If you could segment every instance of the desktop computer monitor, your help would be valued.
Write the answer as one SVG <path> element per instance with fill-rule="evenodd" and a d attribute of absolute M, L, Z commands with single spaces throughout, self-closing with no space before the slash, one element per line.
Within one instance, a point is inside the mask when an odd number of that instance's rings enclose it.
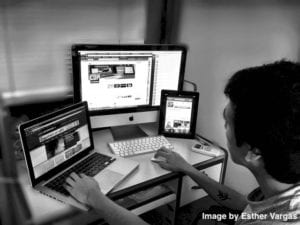
<path fill-rule="evenodd" d="M 138 128 L 135 126 L 127 126 L 129 125 L 154 122 L 158 121 L 161 90 L 165 89 L 172 90 L 181 90 L 183 86 L 184 74 L 186 55 L 186 47 L 182 45 L 106 45 L 78 44 L 72 46 L 73 81 L 74 95 L 74 102 L 87 101 L 91 120 L 92 128 L 102 128 L 107 127 L 116 128 L 113 132 L 114 137 L 118 136 L 117 133 L 126 134 L 130 134 L 131 138 L 135 136 L 142 136 L 141 132 L 137 132 Z M 124 130 L 120 127 L 127 129 L 135 127 L 130 130 Z"/>

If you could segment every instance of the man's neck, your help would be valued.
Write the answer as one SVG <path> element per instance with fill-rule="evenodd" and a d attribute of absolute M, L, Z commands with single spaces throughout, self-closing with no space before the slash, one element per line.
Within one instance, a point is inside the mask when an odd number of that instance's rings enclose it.
<path fill-rule="evenodd" d="M 267 173 L 266 172 L 265 170 L 260 170 L 259 173 L 254 173 L 255 176 L 260 186 L 260 188 L 263 193 L 265 198 L 268 198 L 280 193 L 294 186 L 294 184 L 290 184 L 282 183 L 276 180 Z"/>

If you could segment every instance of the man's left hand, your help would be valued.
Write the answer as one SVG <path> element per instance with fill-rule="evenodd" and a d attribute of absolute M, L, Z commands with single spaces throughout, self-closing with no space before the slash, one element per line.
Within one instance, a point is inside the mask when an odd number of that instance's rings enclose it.
<path fill-rule="evenodd" d="M 95 195 L 102 195 L 102 193 L 98 183 L 94 178 L 87 176 L 84 174 L 77 175 L 76 173 L 71 173 L 71 175 L 66 179 L 66 183 L 64 187 L 72 196 L 80 202 L 87 205 L 91 205 L 91 201 Z"/>

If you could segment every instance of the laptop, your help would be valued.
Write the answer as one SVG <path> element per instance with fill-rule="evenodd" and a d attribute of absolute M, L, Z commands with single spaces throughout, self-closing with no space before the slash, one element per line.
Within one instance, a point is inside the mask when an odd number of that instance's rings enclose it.
<path fill-rule="evenodd" d="M 138 167 L 138 162 L 127 159 L 112 157 L 108 155 L 101 154 L 95 151 L 91 129 L 90 119 L 88 115 L 88 108 L 86 102 L 81 102 L 65 108 L 24 123 L 19 126 L 20 137 L 22 144 L 30 180 L 32 187 L 42 193 L 63 202 L 85 210 L 89 209 L 73 198 L 63 187 L 65 180 L 71 172 L 82 173 L 95 178 L 104 194 L 108 193 L 126 177 Z"/>

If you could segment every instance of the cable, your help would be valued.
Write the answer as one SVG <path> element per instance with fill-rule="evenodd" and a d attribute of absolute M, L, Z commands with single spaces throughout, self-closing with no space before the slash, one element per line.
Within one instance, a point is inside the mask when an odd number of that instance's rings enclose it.
<path fill-rule="evenodd" d="M 196 92 L 197 92 L 197 88 L 198 90 L 196 83 L 186 80 L 183 81 L 185 82 L 192 85 L 193 87 L 193 91 Z"/>

